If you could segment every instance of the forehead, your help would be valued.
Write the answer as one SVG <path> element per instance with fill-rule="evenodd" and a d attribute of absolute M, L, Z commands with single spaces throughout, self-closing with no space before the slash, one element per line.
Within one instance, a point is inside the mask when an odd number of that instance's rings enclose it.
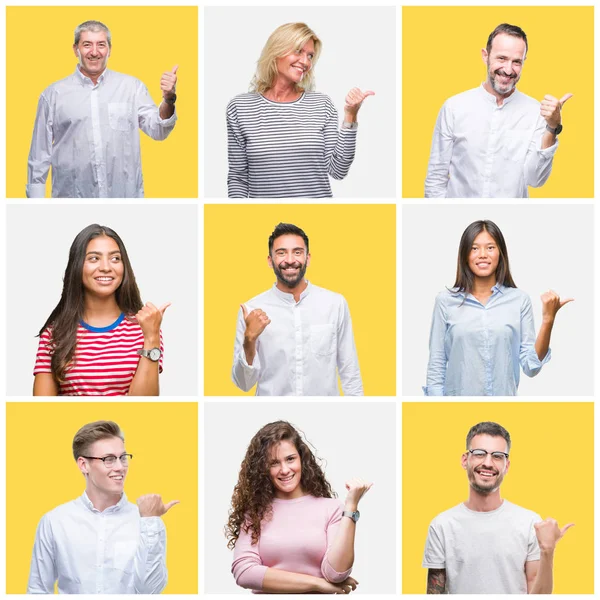
<path fill-rule="evenodd" d="M 271 460 L 280 460 L 292 454 L 297 454 L 297 450 L 294 444 L 287 440 L 283 440 L 277 444 L 273 445 L 270 450 L 270 456 Z"/>
<path fill-rule="evenodd" d="M 472 438 L 469 449 L 482 449 L 491 452 L 499 451 L 500 452 L 508 452 L 508 446 L 506 440 L 500 436 L 492 436 L 485 434 L 479 434 Z"/>
<path fill-rule="evenodd" d="M 108 455 L 112 455 L 119 456 L 125 452 L 124 442 L 119 437 L 112 437 L 98 440 L 90 446 L 88 451 L 90 456 L 102 457 Z"/>
<path fill-rule="evenodd" d="M 305 243 L 302 237 L 298 235 L 290 234 L 286 234 L 276 238 L 273 243 L 273 252 L 282 249 L 289 249 L 302 248 L 306 249 Z"/>
<path fill-rule="evenodd" d="M 94 31 L 85 30 L 81 32 L 80 37 L 79 43 L 89 42 L 96 43 L 100 42 L 104 42 L 108 43 L 107 39 L 107 35 L 104 30 Z"/>
<path fill-rule="evenodd" d="M 486 231 L 484 230 L 475 237 L 473 244 L 478 245 L 487 245 L 496 243 L 495 239 Z"/>
<path fill-rule="evenodd" d="M 512 58 L 518 58 L 522 59 L 525 57 L 526 49 L 525 41 L 521 38 L 503 33 L 499 34 L 493 39 L 490 54 L 495 55 L 503 54 Z"/>
<path fill-rule="evenodd" d="M 119 251 L 119 247 L 116 241 L 111 237 L 102 235 L 92 239 L 89 242 L 86 249 L 86 253 L 94 252 L 109 253 L 116 251 Z"/>

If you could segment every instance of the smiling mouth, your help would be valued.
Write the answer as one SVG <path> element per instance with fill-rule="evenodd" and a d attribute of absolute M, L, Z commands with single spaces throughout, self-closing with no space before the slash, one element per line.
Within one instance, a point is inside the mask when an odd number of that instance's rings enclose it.
<path fill-rule="evenodd" d="M 482 470 L 478 470 L 480 471 L 476 471 L 476 473 L 485 479 L 490 479 L 494 477 L 498 474 L 492 471 Z"/>
<path fill-rule="evenodd" d="M 108 477 L 115 481 L 123 481 L 124 478 L 123 475 L 118 475 L 120 476 L 110 476 Z"/>
<path fill-rule="evenodd" d="M 114 280 L 114 278 L 112 277 L 106 276 L 103 276 L 94 278 L 98 283 L 105 284 L 109 284 L 113 282 Z"/>
<path fill-rule="evenodd" d="M 295 476 L 295 474 L 292 475 L 286 478 L 278 478 L 278 480 L 282 483 L 288 483 L 292 481 L 292 480 Z"/>

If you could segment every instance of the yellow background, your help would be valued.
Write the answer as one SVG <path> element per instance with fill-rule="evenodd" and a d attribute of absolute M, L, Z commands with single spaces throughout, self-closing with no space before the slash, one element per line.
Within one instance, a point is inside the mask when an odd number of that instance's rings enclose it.
<path fill-rule="evenodd" d="M 550 179 L 540 188 L 528 188 L 531 198 L 593 197 L 594 76 L 593 7 L 445 7 L 403 7 L 403 111 L 403 197 L 423 197 L 425 180 L 434 126 L 441 107 L 449 97 L 478 86 L 486 77 L 486 67 L 481 58 L 481 49 L 486 46 L 488 35 L 501 23 L 506 22 L 520 26 L 527 33 L 529 48 L 518 90 L 540 101 L 547 93 L 559 98 L 569 92 L 575 95 L 564 105 L 563 128 Z"/>
<path fill-rule="evenodd" d="M 57 506 L 79 497 L 85 489 L 85 482 L 72 455 L 72 441 L 75 434 L 84 424 L 98 420 L 115 420 L 125 433 L 126 450 L 134 455 L 124 487 L 129 501 L 135 503 L 139 496 L 149 493 L 160 493 L 164 501 L 181 500 L 163 518 L 167 531 L 167 553 L 168 583 L 164 593 L 195 594 L 198 589 L 197 565 L 198 497 L 198 456 L 197 403 L 12 403 L 8 402 L 6 409 L 7 474 L 6 485 L 7 518 L 6 523 L 6 556 L 7 594 L 25 594 L 37 524 L 43 515 Z"/>
<path fill-rule="evenodd" d="M 112 35 L 112 49 L 108 64 L 109 69 L 136 77 L 146 85 L 155 103 L 159 105 L 161 98 L 160 81 L 162 73 L 179 64 L 177 88 L 177 124 L 167 140 L 158 143 L 140 132 L 145 196 L 149 198 L 170 197 L 197 197 L 198 189 L 198 117 L 198 60 L 197 7 L 36 7 L 7 7 L 6 108 L 7 149 L 6 154 L 7 197 L 24 197 L 27 180 L 27 162 L 39 96 L 47 86 L 73 73 L 78 62 L 72 50 L 74 31 L 77 25 L 87 20 L 98 20 L 107 25 Z M 47 198 L 51 193 L 50 175 L 47 182 Z"/>
<path fill-rule="evenodd" d="M 278 222 L 294 223 L 305 231 L 309 239 L 311 260 L 306 277 L 314 284 L 343 295 L 349 304 L 365 395 L 395 395 L 396 280 L 395 205 L 206 205 L 205 214 L 205 395 L 255 395 L 255 388 L 245 394 L 230 381 L 237 317 L 240 304 L 269 289 L 275 281 L 273 270 L 267 266 L 268 239 Z"/>
<path fill-rule="evenodd" d="M 403 403 L 403 479 L 403 594 L 426 593 L 426 569 L 421 567 L 429 523 L 438 514 L 468 499 L 468 478 L 461 465 L 461 456 L 465 451 L 466 436 L 471 426 L 483 421 L 495 421 L 505 427 L 511 435 L 510 467 L 501 488 L 502 496 L 515 504 L 534 511 L 543 518 L 554 517 L 561 527 L 570 522 L 576 524 L 559 543 L 555 556 L 554 593 L 593 594 L 594 548 L 594 460 L 593 403 L 446 403 Z"/>

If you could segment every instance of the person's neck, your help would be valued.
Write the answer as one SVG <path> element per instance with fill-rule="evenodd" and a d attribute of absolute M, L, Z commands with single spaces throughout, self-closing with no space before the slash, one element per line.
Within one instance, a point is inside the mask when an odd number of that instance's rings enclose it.
<path fill-rule="evenodd" d="M 490 298 L 492 294 L 492 289 L 496 284 L 496 280 L 495 275 L 487 277 L 476 277 L 474 281 L 472 292 L 471 292 L 473 296 L 484 304 Z"/>
<path fill-rule="evenodd" d="M 103 74 L 106 70 L 106 68 L 100 73 L 93 75 L 87 72 L 82 68 L 80 63 L 79 68 L 79 69 L 82 75 L 90 79 L 94 85 L 96 85 L 99 79 Z"/>
<path fill-rule="evenodd" d="M 482 494 L 470 487 L 468 500 L 464 504 L 468 509 L 477 512 L 489 512 L 497 509 L 503 504 L 503 499 L 501 498 L 499 489 L 489 494 Z"/>
<path fill-rule="evenodd" d="M 272 87 L 267 90 L 264 95 L 266 98 L 275 102 L 291 102 L 297 100 L 302 94 L 302 92 L 298 90 L 293 82 L 277 79 Z"/>
<path fill-rule="evenodd" d="M 83 318 L 84 322 L 94 327 L 104 327 L 115 322 L 121 314 L 121 310 L 117 303 L 114 295 L 107 298 L 102 298 L 86 295 L 84 302 L 84 311 Z"/>
<path fill-rule="evenodd" d="M 94 489 L 90 489 L 88 485 L 86 488 L 86 494 L 88 498 L 96 509 L 101 512 L 111 507 L 116 505 L 120 500 L 123 494 L 117 494 L 111 495 L 103 494 L 98 491 Z"/>
<path fill-rule="evenodd" d="M 497 106 L 502 106 L 504 100 L 513 94 L 516 90 L 516 86 L 512 88 L 512 90 L 506 94 L 499 94 L 492 86 L 488 79 L 483 85 L 485 90 L 496 98 L 496 102 Z"/>
<path fill-rule="evenodd" d="M 301 295 L 304 292 L 308 285 L 308 280 L 304 279 L 294 287 L 289 287 L 283 284 L 281 281 L 277 280 L 276 287 L 281 291 L 287 293 L 292 294 L 297 304 L 298 303 Z"/>

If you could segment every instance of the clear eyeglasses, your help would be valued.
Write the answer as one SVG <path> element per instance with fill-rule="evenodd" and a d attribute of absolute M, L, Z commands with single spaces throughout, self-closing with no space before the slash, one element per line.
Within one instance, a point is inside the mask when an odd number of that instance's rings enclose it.
<path fill-rule="evenodd" d="M 125 453 L 118 457 L 111 455 L 103 457 L 99 457 L 83 456 L 83 458 L 90 459 L 101 460 L 106 468 L 110 468 L 115 465 L 117 460 L 120 460 L 122 466 L 128 466 L 129 461 L 134 458 L 132 454 Z"/>
<path fill-rule="evenodd" d="M 476 449 L 472 450 L 468 450 L 472 457 L 477 460 L 484 460 L 487 455 L 490 454 L 493 460 L 497 462 L 501 462 L 509 458 L 509 454 L 502 452 L 493 452 L 489 453 L 482 449 Z"/>

